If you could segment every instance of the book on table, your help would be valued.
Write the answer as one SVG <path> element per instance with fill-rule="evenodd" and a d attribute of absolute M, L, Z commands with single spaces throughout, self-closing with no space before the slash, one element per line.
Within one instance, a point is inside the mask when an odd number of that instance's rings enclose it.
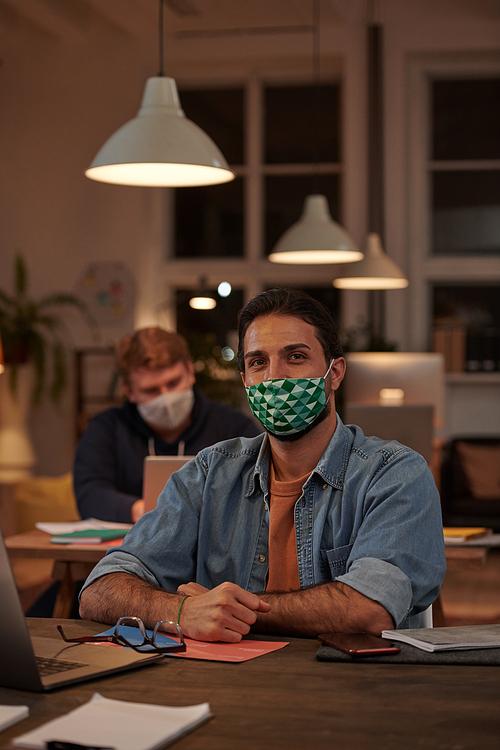
<path fill-rule="evenodd" d="M 491 530 L 485 527 L 444 527 L 443 529 L 444 539 L 446 543 L 458 543 L 482 537 L 492 533 Z"/>
<path fill-rule="evenodd" d="M 128 532 L 128 529 L 86 529 L 68 533 L 58 534 L 51 536 L 51 543 L 62 544 L 97 544 L 114 540 L 123 539 Z"/>
<path fill-rule="evenodd" d="M 490 624 L 486 625 L 460 626 L 396 630 L 382 630 L 382 638 L 404 642 L 423 650 L 430 652 L 446 650 L 455 650 L 496 648 L 500 647 L 500 624 Z"/>
<path fill-rule="evenodd" d="M 110 522 L 92 518 L 88 518 L 80 521 L 66 522 L 36 522 L 36 528 L 51 535 L 51 543 L 62 544 L 98 544 L 104 542 L 109 542 L 114 540 L 123 539 L 127 532 L 132 528 L 133 524 L 129 524 Z"/>

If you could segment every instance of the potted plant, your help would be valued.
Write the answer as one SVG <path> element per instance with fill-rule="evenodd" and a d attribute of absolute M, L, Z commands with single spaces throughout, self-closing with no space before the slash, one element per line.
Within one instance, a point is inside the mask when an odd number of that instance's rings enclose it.
<path fill-rule="evenodd" d="M 28 281 L 26 267 L 22 256 L 18 254 L 15 259 L 14 272 L 14 293 L 10 294 L 0 289 L 0 337 L 2 341 L 7 372 L 0 376 L 0 483 L 14 483 L 30 475 L 36 459 L 30 438 L 27 423 L 30 402 L 35 405 L 40 403 L 48 378 L 47 371 L 51 371 L 48 393 L 53 402 L 59 401 L 67 384 L 67 368 L 64 343 L 61 333 L 64 328 L 62 317 L 54 312 L 55 308 L 73 306 L 80 310 L 91 324 L 85 304 L 74 295 L 65 293 L 54 293 L 36 300 L 28 296 Z"/>
<path fill-rule="evenodd" d="M 28 278 L 26 266 L 22 256 L 18 254 L 15 259 L 14 270 L 14 291 L 12 295 L 0 289 L 0 335 L 3 345 L 5 364 L 9 365 L 10 391 L 16 395 L 20 365 L 32 364 L 34 371 L 33 387 L 31 396 L 33 404 L 39 404 L 46 387 L 47 371 L 51 369 L 51 378 L 48 393 L 54 403 L 60 400 L 67 384 L 67 365 L 65 355 L 65 345 L 61 336 L 64 326 L 62 317 L 54 312 L 55 308 L 70 306 L 76 307 L 85 317 L 88 323 L 92 324 L 86 305 L 74 295 L 66 293 L 53 293 L 35 301 L 28 294 Z"/>

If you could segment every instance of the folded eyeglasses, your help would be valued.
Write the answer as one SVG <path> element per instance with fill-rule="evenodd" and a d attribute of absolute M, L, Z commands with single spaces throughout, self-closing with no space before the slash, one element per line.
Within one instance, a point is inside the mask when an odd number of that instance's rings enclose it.
<path fill-rule="evenodd" d="M 64 632 L 62 626 L 58 625 L 57 628 L 65 642 L 70 643 L 104 643 L 108 642 L 128 647 L 140 653 L 146 653 L 153 648 L 156 652 L 165 654 L 186 651 L 186 647 L 181 627 L 173 621 L 161 621 L 157 622 L 153 629 L 151 637 L 148 636 L 144 624 L 140 618 L 133 616 L 127 617 L 120 617 L 117 622 L 113 633 L 93 636 L 83 636 L 75 638 L 67 638 Z M 139 632 L 142 637 L 142 642 L 131 642 L 123 633 L 123 627 L 132 623 Z M 164 631 L 170 628 L 180 641 L 172 644 L 165 644 L 157 643 L 157 637 L 167 634 L 158 632 L 161 627 Z M 168 637 L 171 637 L 170 632 Z"/>

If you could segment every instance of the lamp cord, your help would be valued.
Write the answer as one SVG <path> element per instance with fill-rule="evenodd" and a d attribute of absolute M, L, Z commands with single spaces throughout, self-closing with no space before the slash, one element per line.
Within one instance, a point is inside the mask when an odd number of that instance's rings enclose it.
<path fill-rule="evenodd" d="M 313 0 L 313 33 L 312 44 L 313 66 L 313 143 L 312 156 L 315 167 L 313 173 L 313 193 L 317 194 L 320 192 L 319 187 L 320 136 L 320 69 L 320 0 Z"/>
<path fill-rule="evenodd" d="M 159 0 L 159 68 L 158 77 L 164 77 L 164 27 L 163 16 L 164 4 L 163 0 Z"/>

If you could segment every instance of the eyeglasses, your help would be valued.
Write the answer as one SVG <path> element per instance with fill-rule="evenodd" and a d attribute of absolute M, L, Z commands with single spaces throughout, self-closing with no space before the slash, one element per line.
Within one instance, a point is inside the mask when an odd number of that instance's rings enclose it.
<path fill-rule="evenodd" d="M 131 648 L 140 653 L 147 653 L 152 648 L 159 653 L 165 653 L 186 652 L 186 647 L 182 631 L 179 625 L 172 621 L 161 621 L 157 622 L 153 630 L 151 637 L 148 636 L 144 624 L 140 618 L 133 616 L 128 617 L 122 617 L 118 619 L 113 633 L 93 636 L 83 636 L 75 638 L 67 638 L 63 630 L 62 626 L 58 625 L 57 628 L 65 642 L 70 643 L 103 643 L 110 642 Z M 164 645 L 156 642 L 157 636 L 161 636 L 165 633 L 159 633 L 160 628 L 167 629 L 167 627 L 174 630 L 179 642 Z M 128 623 L 134 623 L 135 627 L 139 632 L 142 637 L 142 642 L 131 642 L 130 635 L 124 636 L 123 629 Z"/>

